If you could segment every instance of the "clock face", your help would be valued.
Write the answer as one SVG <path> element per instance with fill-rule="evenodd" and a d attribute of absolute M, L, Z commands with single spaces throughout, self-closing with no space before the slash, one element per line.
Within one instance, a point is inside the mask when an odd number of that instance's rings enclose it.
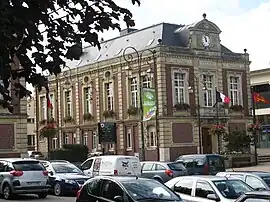
<path fill-rule="evenodd" d="M 210 37 L 206 35 L 203 35 L 202 38 L 202 43 L 204 47 L 208 47 L 210 44 Z"/>

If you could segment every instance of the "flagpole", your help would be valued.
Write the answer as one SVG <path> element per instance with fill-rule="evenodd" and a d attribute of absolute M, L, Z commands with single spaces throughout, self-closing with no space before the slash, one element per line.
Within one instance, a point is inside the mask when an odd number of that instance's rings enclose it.
<path fill-rule="evenodd" d="M 251 90 L 252 102 L 252 112 L 253 120 L 253 124 L 256 124 L 257 123 L 256 112 L 256 106 L 254 98 L 254 86 L 251 86 Z M 254 143 L 253 141 L 254 147 L 255 163 L 257 166 L 258 164 L 258 159 L 257 148 L 258 136 L 257 131 L 254 131 L 253 134 L 253 139 Z"/>
<path fill-rule="evenodd" d="M 215 106 L 216 108 L 216 124 L 218 127 L 219 123 L 219 103 L 217 99 L 216 100 Z M 220 146 L 221 148 L 220 141 L 220 135 L 217 136 L 218 140 L 218 152 L 220 155 L 221 150 Z M 216 95 L 217 93 L 217 87 L 215 87 Z"/>

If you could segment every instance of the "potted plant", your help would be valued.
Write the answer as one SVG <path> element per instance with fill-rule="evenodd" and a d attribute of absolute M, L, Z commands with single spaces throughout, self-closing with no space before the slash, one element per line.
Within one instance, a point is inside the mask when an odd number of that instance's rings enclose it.
<path fill-rule="evenodd" d="M 74 121 L 74 119 L 70 116 L 66 116 L 64 119 L 65 124 L 66 123 L 70 123 Z"/>
<path fill-rule="evenodd" d="M 83 115 L 83 119 L 86 121 L 92 121 L 93 119 L 93 117 L 91 113 L 86 113 Z"/>
<path fill-rule="evenodd" d="M 227 134 L 227 133 L 224 126 L 222 125 L 213 125 L 209 130 L 209 134 L 212 135 L 221 136 L 221 137 Z"/>
<path fill-rule="evenodd" d="M 127 111 L 128 114 L 131 115 L 137 115 L 138 113 L 138 107 L 130 106 Z"/>
<path fill-rule="evenodd" d="M 103 116 L 106 118 L 110 118 L 109 117 L 111 118 L 114 117 L 115 113 L 113 110 L 107 110 L 103 112 Z"/>
<path fill-rule="evenodd" d="M 188 116 L 189 114 L 190 105 L 186 103 L 178 103 L 174 105 L 174 110 L 175 108 L 174 115 L 175 116 Z"/>
<path fill-rule="evenodd" d="M 249 132 L 253 133 L 259 131 L 261 131 L 261 127 L 257 122 L 256 124 L 252 124 L 248 125 L 247 130 Z"/>

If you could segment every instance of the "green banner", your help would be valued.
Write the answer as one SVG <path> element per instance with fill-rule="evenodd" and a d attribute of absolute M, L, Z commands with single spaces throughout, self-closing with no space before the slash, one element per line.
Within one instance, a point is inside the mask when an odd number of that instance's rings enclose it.
<path fill-rule="evenodd" d="M 156 114 L 156 98 L 155 89 L 151 88 L 144 88 L 142 89 L 143 107 L 143 121 L 147 121 L 152 119 Z"/>

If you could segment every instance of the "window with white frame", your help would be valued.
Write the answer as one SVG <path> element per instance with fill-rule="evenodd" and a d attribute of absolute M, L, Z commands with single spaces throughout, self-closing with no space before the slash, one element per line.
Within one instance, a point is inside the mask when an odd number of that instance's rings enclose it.
<path fill-rule="evenodd" d="M 231 101 L 231 105 L 241 105 L 241 90 L 242 92 L 240 81 L 240 77 L 238 76 L 230 76 L 229 79 L 229 88 Z"/>
<path fill-rule="evenodd" d="M 89 113 L 92 114 L 92 96 L 91 87 L 88 87 L 84 88 L 84 112 L 85 114 Z"/>
<path fill-rule="evenodd" d="M 146 75 L 142 77 L 142 88 L 151 88 L 151 78 L 148 76 Z"/>
<path fill-rule="evenodd" d="M 52 148 L 55 149 L 57 148 L 57 138 L 52 138 Z"/>
<path fill-rule="evenodd" d="M 130 129 L 127 130 L 126 139 L 126 146 L 127 150 L 131 150 L 132 148 L 132 130 Z"/>
<path fill-rule="evenodd" d="M 185 94 L 186 86 L 186 82 L 185 80 L 186 74 L 181 72 L 174 72 L 173 76 L 174 90 L 174 99 L 175 103 L 173 104 L 181 103 L 185 103 L 186 101 L 186 92 Z"/>
<path fill-rule="evenodd" d="M 206 89 L 204 89 L 204 106 L 207 107 L 212 107 L 213 105 L 213 96 L 214 98 L 213 89 L 213 75 L 203 75 L 203 84 L 205 85 Z"/>
<path fill-rule="evenodd" d="M 50 101 L 52 105 L 52 108 L 48 110 L 51 110 L 49 111 L 50 113 L 49 112 L 50 118 L 54 118 L 54 95 L 52 94 L 50 94 Z"/>
<path fill-rule="evenodd" d="M 156 147 L 157 145 L 156 129 L 154 126 L 152 126 L 148 128 L 148 135 L 147 133 L 148 145 L 150 147 Z"/>
<path fill-rule="evenodd" d="M 87 146 L 88 144 L 88 133 L 84 133 L 83 140 L 83 144 Z"/>
<path fill-rule="evenodd" d="M 71 103 L 72 105 L 71 100 L 71 91 L 67 90 L 69 91 L 65 91 L 64 95 L 65 95 L 65 116 L 68 117 L 72 116 L 72 110 L 71 108 L 72 106 Z"/>
<path fill-rule="evenodd" d="M 92 149 L 95 150 L 97 149 L 98 143 L 97 136 L 96 132 L 93 132 L 92 137 Z"/>
<path fill-rule="evenodd" d="M 69 135 L 68 134 L 64 134 L 64 144 L 69 144 Z"/>
<path fill-rule="evenodd" d="M 113 88 L 113 83 L 111 82 L 107 83 L 105 83 L 106 101 L 106 110 L 114 110 L 114 106 L 113 108 L 114 103 Z"/>
<path fill-rule="evenodd" d="M 40 98 L 40 103 L 41 107 L 40 110 L 40 119 L 43 120 L 47 119 L 47 113 L 46 115 L 47 105 L 46 98 L 47 97 L 43 96 L 41 97 Z"/>
<path fill-rule="evenodd" d="M 137 78 L 135 77 L 131 79 L 130 84 L 131 100 L 131 106 L 137 107 L 138 105 L 138 89 Z"/>

